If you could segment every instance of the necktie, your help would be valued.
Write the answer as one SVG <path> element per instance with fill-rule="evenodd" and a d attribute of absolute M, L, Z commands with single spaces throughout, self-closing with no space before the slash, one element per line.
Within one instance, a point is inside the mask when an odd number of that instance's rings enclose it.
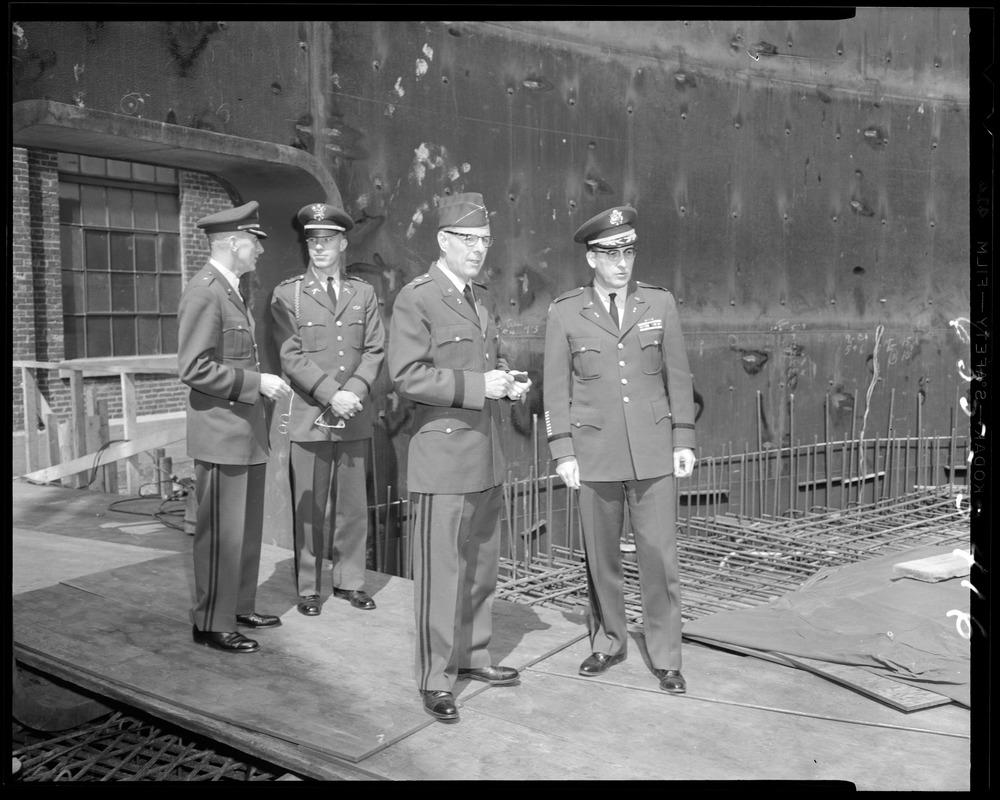
<path fill-rule="evenodd" d="M 337 290 L 335 285 L 333 276 L 329 276 L 327 280 L 328 280 L 327 292 L 335 308 L 338 300 Z"/>
<path fill-rule="evenodd" d="M 616 297 L 616 293 L 609 293 L 609 309 L 612 319 L 615 324 L 615 326 L 620 328 L 620 322 L 618 309 L 615 301 Z"/>
<path fill-rule="evenodd" d="M 475 299 L 472 292 L 470 283 L 466 285 L 463 291 L 463 294 L 466 300 L 470 305 L 474 312 L 476 310 Z"/>

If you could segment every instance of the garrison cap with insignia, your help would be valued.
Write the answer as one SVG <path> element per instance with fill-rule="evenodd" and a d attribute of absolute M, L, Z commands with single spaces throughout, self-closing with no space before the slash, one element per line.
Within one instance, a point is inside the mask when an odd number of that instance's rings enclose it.
<path fill-rule="evenodd" d="M 593 247 L 604 249 L 615 249 L 633 243 L 638 239 L 634 226 L 637 216 L 636 210 L 629 206 L 619 206 L 604 211 L 587 221 L 574 233 L 574 241 L 586 244 L 588 248 Z"/>
<path fill-rule="evenodd" d="M 206 216 L 197 222 L 196 226 L 203 229 L 207 235 L 229 232 L 245 232 L 250 233 L 260 238 L 266 238 L 267 234 L 259 227 L 259 218 L 258 214 L 259 202 L 251 201 L 243 205 Z"/>
<path fill-rule="evenodd" d="M 461 193 L 441 198 L 438 205 L 438 228 L 467 228 L 484 227 L 489 225 L 488 213 L 483 201 L 482 195 L 478 193 Z"/>
<path fill-rule="evenodd" d="M 307 236 L 313 236 L 332 235 L 349 231 L 354 225 L 352 218 L 341 209 L 326 203 L 314 203 L 305 206 L 297 213 L 298 222 L 302 225 Z"/>

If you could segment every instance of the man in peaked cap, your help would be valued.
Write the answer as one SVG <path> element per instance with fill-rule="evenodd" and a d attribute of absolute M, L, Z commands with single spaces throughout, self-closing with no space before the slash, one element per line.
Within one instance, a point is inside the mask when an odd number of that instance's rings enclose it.
<path fill-rule="evenodd" d="M 344 274 L 342 256 L 348 244 L 346 233 L 354 226 L 351 217 L 341 209 L 323 202 L 304 206 L 296 216 L 305 236 L 310 264 L 304 273 L 281 282 L 273 292 L 271 311 L 282 368 L 294 391 L 284 418 L 290 441 L 289 469 L 293 500 L 298 610 L 309 617 L 321 614 L 321 586 L 327 502 L 331 501 L 331 551 L 333 595 L 344 599 L 357 609 L 372 610 L 377 606 L 365 590 L 368 520 L 366 473 L 374 419 L 369 398 L 384 359 L 384 332 L 375 291 L 367 282 Z"/>
<path fill-rule="evenodd" d="M 497 309 L 484 284 L 476 282 L 493 239 L 487 212 L 480 193 L 464 193 L 444 198 L 438 206 L 438 260 L 423 274 L 402 288 L 396 299 L 390 326 L 389 375 L 398 394 L 416 403 L 408 453 L 407 477 L 414 521 L 412 547 L 416 633 L 415 675 L 426 711 L 444 723 L 459 720 L 453 692 L 457 680 L 472 679 L 498 686 L 515 684 L 520 677 L 516 668 L 494 665 L 488 649 L 492 633 L 492 606 L 499 565 L 499 522 L 505 466 L 501 437 L 501 400 L 519 400 L 531 386 L 526 374 L 512 372 L 500 351 Z"/>
<path fill-rule="evenodd" d="M 254 320 L 239 290 L 239 277 L 254 270 L 266 235 L 259 225 L 257 201 L 204 217 L 196 224 L 207 233 L 212 254 L 207 265 L 188 282 L 180 301 L 178 313 L 178 364 L 180 380 L 190 388 L 187 407 L 187 452 L 194 460 L 198 506 L 194 537 L 195 605 L 192 611 L 194 641 L 226 652 L 254 652 L 259 644 L 236 630 L 237 626 L 255 629 L 277 627 L 281 619 L 255 611 L 262 531 L 265 472 L 269 454 L 267 403 L 287 396 L 291 390 L 281 377 L 261 372 L 254 332 Z"/>
<path fill-rule="evenodd" d="M 586 246 L 586 259 L 594 273 L 592 283 L 559 296 L 549 307 L 544 358 L 544 402 L 548 444 L 559 475 L 570 489 L 578 489 L 590 594 L 589 630 L 592 653 L 580 666 L 580 675 L 595 676 L 625 659 L 628 640 L 620 547 L 626 506 L 629 512 L 638 560 L 645 640 L 648 654 L 662 690 L 682 694 L 687 688 L 681 672 L 681 605 L 675 518 L 676 478 L 692 474 L 695 442 L 693 384 L 673 296 L 658 286 L 632 280 L 637 238 L 635 209 L 621 205 L 594 216 L 578 229 L 573 240 Z"/>

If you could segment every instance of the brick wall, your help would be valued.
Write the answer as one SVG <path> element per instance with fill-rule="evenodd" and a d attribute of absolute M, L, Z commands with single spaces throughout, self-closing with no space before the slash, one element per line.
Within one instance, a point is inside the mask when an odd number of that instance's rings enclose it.
<path fill-rule="evenodd" d="M 12 309 L 11 319 L 12 339 L 12 359 L 17 360 L 58 361 L 64 358 L 58 214 L 58 184 L 55 153 L 13 147 L 12 158 L 12 252 L 11 275 Z M 23 429 L 21 370 L 12 370 L 12 405 L 14 429 Z M 43 374 L 39 376 L 39 386 L 46 394 L 61 389 L 56 380 L 50 388 L 48 375 Z"/>
<path fill-rule="evenodd" d="M 57 165 L 55 153 L 13 147 L 12 160 L 12 252 L 11 275 L 13 360 L 56 362 L 64 359 Z M 194 223 L 203 216 L 234 205 L 226 186 L 207 175 L 180 170 L 179 179 L 182 270 L 186 280 L 203 266 L 209 255 L 207 237 Z M 141 378 L 137 379 L 136 391 L 140 416 L 184 411 L 187 389 L 175 378 Z M 64 420 L 69 418 L 70 404 L 67 379 L 60 379 L 57 374 L 40 371 L 38 378 L 42 392 L 52 411 Z M 86 385 L 96 385 L 98 399 L 108 399 L 110 415 L 115 419 L 121 415 L 120 384 L 118 378 L 87 378 Z M 21 370 L 12 370 L 13 402 L 12 431 L 23 431 Z"/>
<path fill-rule="evenodd" d="M 233 207 L 235 203 L 226 187 L 214 178 L 205 174 L 183 171 L 179 175 L 180 199 L 180 227 L 182 243 L 182 266 L 185 282 L 203 267 L 210 255 L 210 250 L 207 237 L 202 230 L 196 227 L 196 222 L 204 216 Z"/>

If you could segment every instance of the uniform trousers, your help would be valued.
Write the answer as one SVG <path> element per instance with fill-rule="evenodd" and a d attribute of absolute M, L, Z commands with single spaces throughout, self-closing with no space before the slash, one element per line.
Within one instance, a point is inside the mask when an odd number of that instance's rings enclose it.
<path fill-rule="evenodd" d="M 260 562 L 265 487 L 266 464 L 250 465 L 224 465 L 195 460 L 195 490 L 198 503 L 193 548 L 195 583 L 195 604 L 191 613 L 193 623 L 201 631 L 229 632 L 236 630 L 236 615 L 254 613 Z"/>
<path fill-rule="evenodd" d="M 368 531 L 368 513 L 366 471 L 369 439 L 340 442 L 291 442 L 289 467 L 293 500 L 297 588 L 300 596 L 320 595 L 325 536 L 324 532 L 328 500 L 331 512 L 330 556 L 333 587 L 347 591 L 361 590 L 365 587 Z"/>
<path fill-rule="evenodd" d="M 458 668 L 480 668 L 493 664 L 488 648 L 492 633 L 492 609 L 499 564 L 499 525 L 502 500 L 502 485 L 482 491 L 456 495 L 412 493 L 413 531 L 412 538 L 412 566 L 416 628 L 415 672 L 418 689 L 430 691 L 452 691 Z"/>
<path fill-rule="evenodd" d="M 579 502 L 585 547 L 591 610 L 589 625 L 592 651 L 614 656 L 626 651 L 628 639 L 623 584 L 622 556 L 620 547 L 626 503 L 634 535 L 638 565 L 645 641 L 651 665 L 655 669 L 681 670 L 681 595 L 676 537 L 675 478 L 669 475 L 653 479 L 606 482 L 581 482 Z"/>

